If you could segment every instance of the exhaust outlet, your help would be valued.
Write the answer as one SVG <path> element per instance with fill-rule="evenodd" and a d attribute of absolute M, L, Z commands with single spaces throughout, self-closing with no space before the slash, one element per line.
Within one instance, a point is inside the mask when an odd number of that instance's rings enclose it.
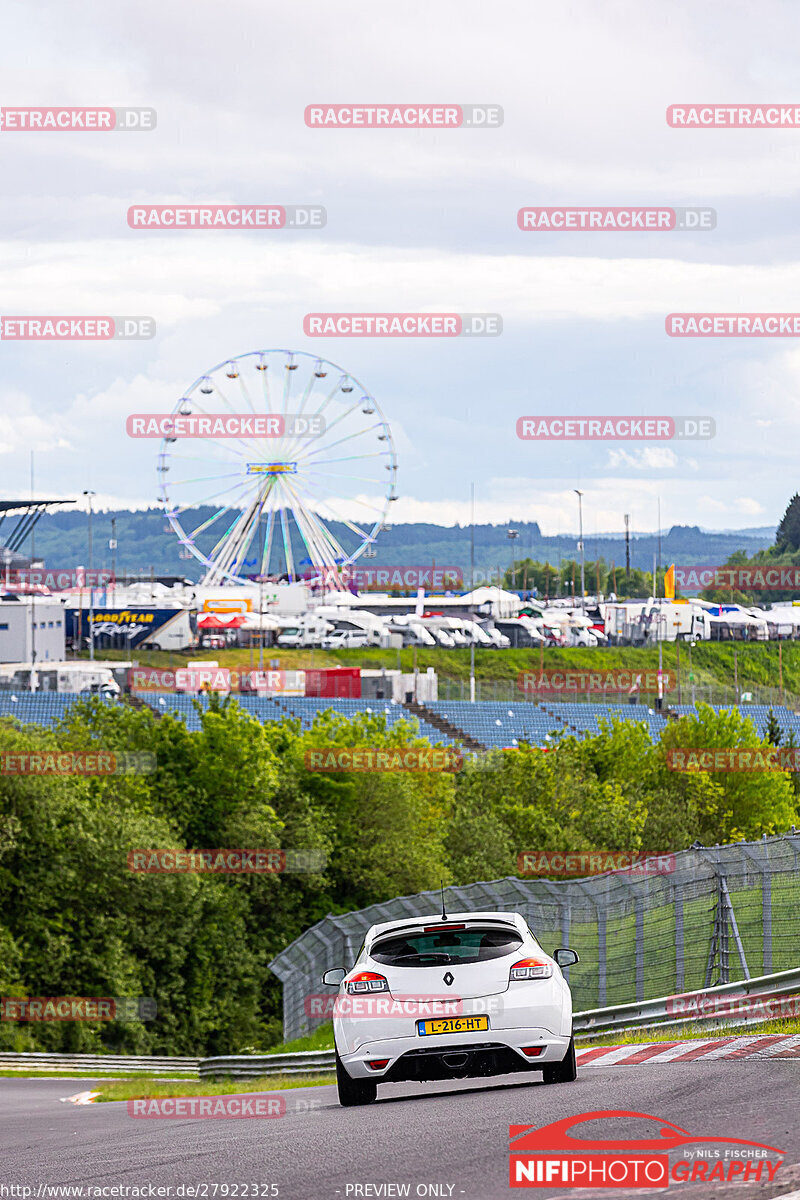
<path fill-rule="evenodd" d="M 442 1060 L 447 1067 L 454 1070 L 462 1068 L 467 1064 L 469 1056 L 465 1053 L 451 1053 L 442 1055 Z"/>

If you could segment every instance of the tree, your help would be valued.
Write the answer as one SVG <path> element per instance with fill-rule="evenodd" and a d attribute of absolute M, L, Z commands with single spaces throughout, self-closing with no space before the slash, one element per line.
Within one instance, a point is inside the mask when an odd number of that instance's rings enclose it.
<path fill-rule="evenodd" d="M 796 492 L 791 499 L 776 531 L 775 547 L 779 552 L 790 553 L 800 550 L 800 496 Z"/>
<path fill-rule="evenodd" d="M 780 746 L 783 736 L 781 727 L 774 714 L 773 710 L 770 708 L 768 716 L 767 725 L 765 735 L 766 741 L 775 746 Z"/>

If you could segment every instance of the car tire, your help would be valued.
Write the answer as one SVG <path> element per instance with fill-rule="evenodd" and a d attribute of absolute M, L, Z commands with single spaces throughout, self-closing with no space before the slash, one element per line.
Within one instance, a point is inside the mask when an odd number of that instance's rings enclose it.
<path fill-rule="evenodd" d="M 335 1054 L 338 1098 L 341 1106 L 346 1107 L 363 1105 L 371 1103 L 377 1098 L 377 1084 L 371 1080 L 356 1080 L 351 1078 L 342 1064 L 337 1051 Z"/>
<path fill-rule="evenodd" d="M 567 1052 L 563 1060 L 559 1063 L 543 1067 L 543 1079 L 545 1084 L 573 1082 L 577 1079 L 577 1072 L 574 1033 L 571 1038 Z"/>

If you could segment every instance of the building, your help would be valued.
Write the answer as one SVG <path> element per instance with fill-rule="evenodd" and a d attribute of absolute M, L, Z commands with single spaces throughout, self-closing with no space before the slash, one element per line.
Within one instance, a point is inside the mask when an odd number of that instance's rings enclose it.
<path fill-rule="evenodd" d="M 47 597 L 17 596 L 0 600 L 0 663 L 18 663 L 34 661 L 40 665 L 49 661 L 62 661 L 65 657 L 65 609 L 58 599 Z"/>

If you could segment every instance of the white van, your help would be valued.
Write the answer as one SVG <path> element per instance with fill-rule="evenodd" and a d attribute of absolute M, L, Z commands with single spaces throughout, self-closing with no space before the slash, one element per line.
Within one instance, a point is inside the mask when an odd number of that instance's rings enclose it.
<path fill-rule="evenodd" d="M 367 647 L 370 643 L 368 632 L 362 629 L 350 628 L 339 628 L 326 635 L 322 641 L 322 649 L 331 650 Z"/>

